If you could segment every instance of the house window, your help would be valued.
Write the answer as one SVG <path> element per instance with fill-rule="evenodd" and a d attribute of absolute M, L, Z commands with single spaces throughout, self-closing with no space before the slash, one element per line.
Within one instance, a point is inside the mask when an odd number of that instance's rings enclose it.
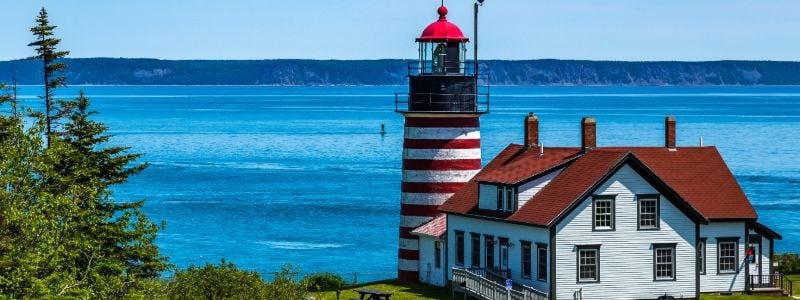
<path fill-rule="evenodd" d="M 521 270 L 523 278 L 531 278 L 532 268 L 532 256 L 531 242 L 525 241 L 521 241 Z"/>
<path fill-rule="evenodd" d="M 639 211 L 638 218 L 639 219 L 638 228 L 642 230 L 658 229 L 660 224 L 659 219 L 659 198 L 658 194 L 653 196 L 640 196 L 638 203 L 639 207 Z"/>
<path fill-rule="evenodd" d="M 504 196 L 505 194 L 504 187 L 500 186 L 497 186 L 497 210 L 499 211 L 503 211 L 504 209 Z"/>
<path fill-rule="evenodd" d="M 489 235 L 485 235 L 484 237 L 485 241 L 485 264 L 487 269 L 493 269 L 495 268 L 494 259 L 495 255 L 494 254 L 494 237 Z"/>
<path fill-rule="evenodd" d="M 676 254 L 675 255 L 676 244 L 653 244 L 654 258 L 654 280 L 675 280 L 675 276 Z"/>
<path fill-rule="evenodd" d="M 717 238 L 718 254 L 718 273 L 734 273 L 738 272 L 738 238 Z"/>
<path fill-rule="evenodd" d="M 614 196 L 595 196 L 593 199 L 593 230 L 614 230 Z"/>
<path fill-rule="evenodd" d="M 497 210 L 507 212 L 514 212 L 516 209 L 516 192 L 514 187 L 508 186 L 497 186 Z"/>
<path fill-rule="evenodd" d="M 547 281 L 547 274 L 548 276 L 547 269 L 548 264 L 547 255 L 547 244 L 541 244 L 537 243 L 537 280 L 542 281 Z"/>
<path fill-rule="evenodd" d="M 508 253 L 509 245 L 508 238 L 499 238 L 500 242 L 500 269 L 503 270 L 508 270 Z"/>
<path fill-rule="evenodd" d="M 514 195 L 514 191 L 513 187 L 506 187 L 506 197 L 505 199 L 506 203 L 505 210 L 509 212 L 512 212 L 516 210 L 515 207 L 514 203 L 515 203 L 514 199 L 515 199 Z"/>
<path fill-rule="evenodd" d="M 698 252 L 699 250 L 698 259 L 698 273 L 701 274 L 706 274 L 706 245 L 707 239 L 705 238 L 701 238 L 698 245 Z"/>
<path fill-rule="evenodd" d="M 455 264 L 461 266 L 465 265 L 464 264 L 464 232 L 460 231 L 455 231 L 456 247 L 456 259 Z"/>
<path fill-rule="evenodd" d="M 480 234 L 476 233 L 471 233 L 471 263 L 472 267 L 480 267 Z"/>
<path fill-rule="evenodd" d="M 599 255 L 600 245 L 588 245 L 584 246 L 578 246 L 577 255 L 577 282 L 599 282 L 600 276 L 599 278 L 600 264 L 599 262 L 600 254 Z"/>
<path fill-rule="evenodd" d="M 436 269 L 441 268 L 441 242 L 439 241 L 435 241 L 434 244 L 435 267 Z"/>

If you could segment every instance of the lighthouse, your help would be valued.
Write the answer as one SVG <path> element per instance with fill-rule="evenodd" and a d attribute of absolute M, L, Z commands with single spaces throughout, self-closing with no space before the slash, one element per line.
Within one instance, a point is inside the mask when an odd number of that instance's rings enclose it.
<path fill-rule="evenodd" d="M 421 244 L 419 235 L 414 230 L 423 226 L 437 228 L 446 223 L 443 215 L 439 215 L 438 207 L 467 182 L 481 169 L 480 126 L 479 117 L 489 109 L 488 78 L 482 75 L 476 61 L 466 61 L 467 39 L 457 25 L 447 21 L 447 8 L 442 6 L 437 9 L 438 20 L 426 27 L 417 39 L 419 55 L 418 61 L 408 63 L 409 92 L 396 94 L 396 111 L 405 117 L 403 152 L 398 263 L 398 279 L 404 282 L 426 281 L 432 273 L 441 274 L 442 265 L 420 264 L 420 254 L 435 255 L 439 261 L 444 260 L 444 245 L 438 241 L 430 246 Z"/>

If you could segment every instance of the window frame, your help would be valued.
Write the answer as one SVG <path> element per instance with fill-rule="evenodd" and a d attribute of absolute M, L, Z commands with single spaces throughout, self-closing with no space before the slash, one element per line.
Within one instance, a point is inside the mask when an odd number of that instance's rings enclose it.
<path fill-rule="evenodd" d="M 705 275 L 707 272 L 707 238 L 704 237 L 699 239 L 698 251 L 700 252 L 698 255 L 700 260 L 698 274 L 701 275 Z"/>
<path fill-rule="evenodd" d="M 522 278 L 528 279 L 532 279 L 532 243 L 529 241 L 520 241 L 521 247 L 521 261 L 520 259 L 521 267 L 520 272 Z M 527 275 L 526 272 L 526 266 L 527 268 Z M 525 249 L 527 246 L 527 252 Z M 527 264 L 525 263 L 527 258 Z"/>
<path fill-rule="evenodd" d="M 601 279 L 600 274 L 601 267 L 600 260 L 600 249 L 601 245 L 578 245 L 576 253 L 576 283 L 582 284 L 583 283 L 599 283 Z M 580 270 L 581 268 L 581 251 L 595 251 L 595 276 L 593 280 L 587 279 L 582 279 Z"/>
<path fill-rule="evenodd" d="M 516 194 L 514 190 L 514 187 L 510 186 L 506 186 L 505 189 L 505 206 L 506 204 L 505 211 L 508 212 L 513 212 L 517 209 L 515 209 L 516 205 Z"/>
<path fill-rule="evenodd" d="M 456 242 L 455 253 L 456 258 L 455 259 L 455 264 L 458 266 L 464 266 L 465 262 L 465 247 L 464 232 L 462 231 L 455 231 L 455 238 Z"/>
<path fill-rule="evenodd" d="M 504 211 L 504 207 L 505 199 L 504 201 L 505 195 L 505 190 L 504 186 L 500 185 L 496 185 L 497 191 L 497 211 Z"/>
<path fill-rule="evenodd" d="M 485 267 L 488 269 L 496 267 L 494 263 L 495 259 L 494 251 L 495 247 L 494 237 L 491 235 L 484 235 L 484 253 Z"/>
<path fill-rule="evenodd" d="M 615 231 L 615 219 L 616 217 L 615 206 L 616 200 L 615 202 L 616 195 L 593 195 L 592 198 L 592 231 Z M 610 218 L 610 227 L 608 228 L 603 227 L 599 228 L 597 226 L 597 208 L 596 203 L 599 201 L 609 201 L 611 209 Z"/>
<path fill-rule="evenodd" d="M 500 248 L 499 246 L 499 250 L 500 258 L 498 268 L 500 270 L 506 270 L 510 269 L 509 260 L 510 262 L 509 253 L 510 243 L 508 238 L 502 237 L 498 237 Z M 504 266 L 507 269 L 503 269 Z"/>
<path fill-rule="evenodd" d="M 434 267 L 438 269 L 442 268 L 441 267 L 441 260 L 442 256 L 441 254 L 442 246 L 441 248 L 442 242 L 437 240 L 438 241 L 434 241 Z"/>
<path fill-rule="evenodd" d="M 481 264 L 481 254 L 480 256 L 481 241 L 480 234 L 478 233 L 471 232 L 471 267 L 479 268 Z M 477 238 L 477 243 L 475 242 Z"/>
<path fill-rule="evenodd" d="M 653 260 L 652 264 L 653 276 L 653 281 L 677 281 L 676 271 L 677 273 L 677 262 L 676 243 L 663 243 L 657 244 L 653 244 Z M 671 252 L 671 268 L 670 272 L 672 277 L 666 278 L 659 278 L 657 273 L 658 269 L 658 250 L 663 250 L 668 248 Z"/>
<path fill-rule="evenodd" d="M 716 237 L 717 249 L 717 274 L 735 274 L 739 273 L 739 237 Z M 720 267 L 722 258 L 721 254 L 722 250 L 722 244 L 727 244 L 733 242 L 735 255 L 733 256 L 734 260 L 733 265 L 734 269 L 730 270 L 722 271 Z"/>
<path fill-rule="evenodd" d="M 543 243 L 536 243 L 537 247 L 537 281 L 547 282 L 548 278 L 548 252 L 547 254 L 548 249 L 548 245 Z M 542 256 L 541 250 L 544 250 L 544 255 Z"/>
<path fill-rule="evenodd" d="M 660 230 L 660 195 L 656 194 L 646 194 L 642 195 L 636 195 L 637 205 L 637 230 L 643 231 L 654 230 Z M 642 227 L 642 201 L 655 201 L 655 225 L 652 227 Z"/>

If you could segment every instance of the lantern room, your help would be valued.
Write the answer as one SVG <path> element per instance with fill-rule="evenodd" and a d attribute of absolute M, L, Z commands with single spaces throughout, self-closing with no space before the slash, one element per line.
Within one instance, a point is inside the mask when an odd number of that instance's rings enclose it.
<path fill-rule="evenodd" d="M 409 93 L 396 93 L 396 111 L 406 113 L 418 112 L 423 113 L 483 113 L 488 112 L 488 85 L 485 86 L 484 93 L 480 93 L 478 83 L 488 84 L 488 77 L 481 75 L 476 61 L 467 61 L 466 54 L 468 40 L 458 26 L 447 20 L 448 9 L 444 6 L 440 6 L 437 11 L 439 19 L 426 27 L 417 39 L 419 56 L 418 61 L 408 63 Z"/>
<path fill-rule="evenodd" d="M 465 73 L 467 68 L 464 63 L 466 58 L 466 43 L 470 40 L 463 35 L 459 27 L 445 19 L 448 12 L 446 6 L 440 6 L 437 11 L 439 15 L 439 19 L 425 28 L 421 36 L 415 40 L 419 43 L 419 73 L 428 74 L 461 73 Z"/>

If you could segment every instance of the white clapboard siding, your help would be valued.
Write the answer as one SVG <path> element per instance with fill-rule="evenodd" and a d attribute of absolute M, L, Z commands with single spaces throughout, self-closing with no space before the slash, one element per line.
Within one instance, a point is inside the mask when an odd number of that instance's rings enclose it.
<path fill-rule="evenodd" d="M 746 248 L 744 242 L 745 225 L 744 222 L 712 222 L 707 225 L 700 225 L 700 236 L 707 238 L 706 257 L 706 274 L 701 276 L 701 292 L 725 292 L 744 291 L 745 277 L 744 266 L 744 260 Z M 732 274 L 717 274 L 717 244 L 716 237 L 739 237 L 739 244 L 738 248 L 739 256 L 739 272 Z"/>
<path fill-rule="evenodd" d="M 481 245 L 480 249 L 481 267 L 485 267 L 485 240 L 484 235 L 492 235 L 496 238 L 501 237 L 508 238 L 512 245 L 509 249 L 509 269 L 510 267 L 513 282 L 529 286 L 544 292 L 549 292 L 549 282 L 537 281 L 536 276 L 537 272 L 536 249 L 536 243 L 549 244 L 549 231 L 545 228 L 507 223 L 448 214 L 448 221 L 447 247 L 448 255 L 448 278 L 452 280 L 452 269 L 455 265 L 456 250 L 455 237 L 455 231 L 464 231 L 464 267 L 471 267 L 471 233 L 473 232 L 481 234 Z M 532 242 L 531 279 L 521 278 L 521 240 Z M 500 260 L 499 245 L 495 245 L 495 266 L 499 266 Z M 549 249 L 548 251 L 548 275 L 550 266 Z"/>
<path fill-rule="evenodd" d="M 420 236 L 419 243 L 420 260 L 419 261 L 419 269 L 420 281 L 428 284 L 442 287 L 445 286 L 444 273 L 444 267 L 445 265 L 444 260 L 445 254 L 443 245 L 440 254 L 441 260 L 441 264 L 439 268 L 436 268 L 435 263 L 435 242 L 438 239 L 427 236 Z"/>
<path fill-rule="evenodd" d="M 490 184 L 479 184 L 479 208 L 482 209 L 493 210 L 497 210 L 497 186 Z"/>
<path fill-rule="evenodd" d="M 592 231 L 592 197 L 584 199 L 578 207 L 567 216 L 556 226 L 557 270 L 557 299 L 571 299 L 575 290 L 582 289 L 583 299 L 654 299 L 666 293 L 678 298 L 695 296 L 695 223 L 662 196 L 660 202 L 660 231 L 637 231 L 637 209 L 636 194 L 657 194 L 656 190 L 628 166 L 625 166 L 599 187 L 595 194 L 616 195 L 615 206 L 616 223 L 614 231 Z M 577 283 L 576 266 L 576 245 L 600 244 L 600 283 Z M 653 281 L 653 243 L 676 243 L 676 281 Z"/>
<path fill-rule="evenodd" d="M 559 174 L 560 174 L 561 170 L 557 170 L 548 174 L 535 179 L 528 182 L 519 186 L 518 207 L 522 207 L 529 200 L 548 184 Z"/>
<path fill-rule="evenodd" d="M 771 266 L 772 262 L 770 256 L 770 241 L 765 237 L 761 237 L 761 251 L 762 249 L 761 258 L 761 269 L 762 275 L 767 275 L 771 274 L 770 269 L 771 271 Z"/>

